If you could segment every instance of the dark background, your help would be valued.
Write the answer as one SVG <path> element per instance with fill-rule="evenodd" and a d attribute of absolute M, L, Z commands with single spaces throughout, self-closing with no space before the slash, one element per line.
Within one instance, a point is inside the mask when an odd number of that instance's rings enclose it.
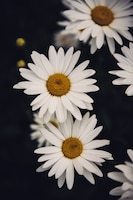
<path fill-rule="evenodd" d="M 96 184 L 92 185 L 83 178 L 77 175 L 75 179 L 75 183 L 73 188 L 70 192 L 65 185 L 60 190 L 54 177 L 48 178 L 47 172 L 41 173 L 36 173 L 36 168 L 41 164 L 37 162 L 37 156 L 33 152 L 37 145 L 35 141 L 31 141 L 30 136 L 31 131 L 29 126 L 33 121 L 30 104 L 32 97 L 24 94 L 21 90 L 13 90 L 12 86 L 21 80 L 16 64 L 19 59 L 23 59 L 27 62 L 31 61 L 30 56 L 32 49 L 47 55 L 49 45 L 53 44 L 53 34 L 61 28 L 55 23 L 64 18 L 59 14 L 64 8 L 60 0 L 55 0 L 19 1 L 4 0 L 0 2 L 0 30 L 1 34 L 0 47 L 0 67 L 1 71 L 0 84 L 0 89 L 1 93 L 0 98 L 1 101 L 0 106 L 1 115 L 0 120 L 0 125 L 1 129 L 0 134 L 0 199 L 3 200 L 15 199 L 13 200 L 32 199 L 32 200 L 39 199 L 73 199 L 80 198 L 94 199 L 101 199 L 112 200 L 117 198 L 108 195 L 109 190 L 118 184 L 107 178 L 106 173 L 114 170 L 114 165 L 121 163 L 128 159 L 126 152 L 127 148 L 133 148 L 133 133 L 132 129 L 133 125 L 133 97 L 127 97 L 124 92 L 127 86 L 113 86 L 111 82 L 116 77 L 107 73 L 109 70 L 118 69 L 115 59 L 111 55 L 106 46 L 99 50 L 92 56 L 89 52 L 89 46 L 81 44 L 79 48 L 82 52 L 80 62 L 88 59 L 91 61 L 89 66 L 97 71 L 93 77 L 97 79 L 97 84 L 100 88 L 100 91 L 90 94 L 94 101 L 92 114 L 95 113 L 98 119 L 98 125 L 103 125 L 104 129 L 98 138 L 105 138 L 111 140 L 111 145 L 104 148 L 112 153 L 115 160 L 106 162 L 101 169 L 104 173 L 104 178 L 100 178 L 95 176 Z M 22 48 L 16 47 L 16 38 L 23 37 L 26 41 L 26 46 Z M 124 41 L 124 45 L 128 45 L 128 41 Z M 117 47 L 117 53 L 121 49 Z"/>

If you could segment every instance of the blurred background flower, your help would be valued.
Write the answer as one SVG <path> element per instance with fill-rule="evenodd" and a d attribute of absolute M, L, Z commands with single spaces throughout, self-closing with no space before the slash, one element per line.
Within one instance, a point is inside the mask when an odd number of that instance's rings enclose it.
<path fill-rule="evenodd" d="M 34 50 L 47 55 L 49 45 L 54 44 L 54 39 L 53 35 L 61 29 L 56 22 L 65 20 L 60 12 L 66 9 L 60 0 L 52 0 L 46 1 L 42 0 L 34 1 L 6 0 L 0 2 L 1 30 L 1 76 L 0 80 L 1 102 L 0 107 L 1 115 L 0 122 L 1 126 L 0 141 L 0 159 L 1 163 L 0 168 L 0 199 L 5 200 L 11 199 L 18 200 L 22 200 L 28 198 L 33 200 L 45 198 L 47 195 L 49 199 L 63 199 L 86 198 L 96 200 L 99 198 L 111 200 L 116 198 L 109 195 L 109 191 L 117 185 L 106 177 L 107 172 L 114 170 L 114 165 L 121 163 L 127 159 L 126 149 L 132 149 L 133 145 L 132 125 L 133 117 L 133 97 L 128 97 L 124 92 L 127 87 L 123 85 L 119 86 L 111 85 L 114 77 L 107 72 L 118 68 L 117 63 L 110 53 L 107 46 L 105 45 L 93 55 L 89 54 L 89 47 L 82 43 L 76 48 L 82 51 L 79 63 L 89 59 L 90 61 L 90 68 L 96 71 L 94 78 L 97 79 L 97 86 L 101 89 L 97 92 L 90 95 L 94 100 L 94 109 L 91 114 L 96 113 L 99 124 L 103 124 L 103 130 L 99 138 L 105 138 L 111 140 L 111 144 L 106 150 L 112 153 L 114 160 L 106 162 L 103 166 L 104 178 L 96 177 L 96 185 L 91 185 L 82 177 L 76 177 L 75 183 L 73 189 L 69 192 L 65 187 L 59 189 L 54 178 L 48 178 L 46 173 L 35 173 L 38 166 L 37 157 L 33 152 L 37 145 L 36 141 L 31 140 L 30 136 L 31 130 L 29 125 L 33 123 L 33 116 L 30 106 L 31 98 L 19 91 L 13 90 L 13 85 L 20 80 L 17 63 L 20 59 L 26 63 L 31 62 L 30 53 Z M 17 38 L 23 38 L 26 44 L 21 46 L 16 45 Z M 123 38 L 123 44 L 128 47 L 128 41 Z M 116 52 L 121 53 L 120 47 L 116 45 Z M 133 28 L 129 31 L 133 34 Z"/>

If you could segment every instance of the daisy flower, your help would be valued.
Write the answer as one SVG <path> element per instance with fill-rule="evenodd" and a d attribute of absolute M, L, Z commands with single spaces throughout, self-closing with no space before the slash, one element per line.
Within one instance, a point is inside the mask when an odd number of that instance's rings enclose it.
<path fill-rule="evenodd" d="M 93 53 L 98 49 L 100 49 L 103 45 L 105 41 L 107 42 L 110 52 L 113 53 L 115 49 L 115 40 L 119 45 L 123 45 L 122 37 L 126 38 L 128 40 L 132 41 L 133 39 L 132 35 L 130 33 L 128 28 L 133 27 L 133 19 L 131 15 L 133 15 L 133 7 L 132 9 L 133 4 L 130 0 L 124 1 L 126 0 L 93 0 L 95 1 L 89 0 L 83 0 L 85 1 L 77 0 L 71 0 L 73 1 L 69 1 L 70 7 L 69 5 L 69 10 L 66 10 L 61 13 L 71 22 L 66 26 L 66 29 L 75 29 L 80 30 L 81 33 L 79 37 L 79 40 L 84 42 L 89 40 L 89 44 L 91 45 L 91 53 Z"/>
<path fill-rule="evenodd" d="M 60 189 L 64 184 L 66 180 L 67 189 L 72 189 L 74 182 L 74 176 L 75 170 L 79 175 L 83 175 L 91 184 L 95 184 L 95 181 L 93 175 L 94 174 L 100 177 L 104 176 L 102 172 L 98 166 L 105 162 L 105 159 L 112 160 L 112 155 L 108 152 L 103 150 L 99 150 L 96 148 L 102 147 L 109 144 L 109 140 L 103 139 L 93 139 L 98 136 L 102 129 L 102 126 L 96 127 L 97 120 L 95 115 L 90 117 L 88 112 L 84 115 L 82 120 L 76 120 L 73 122 L 72 114 L 71 116 L 70 111 L 65 122 L 60 124 L 60 129 L 58 129 L 54 126 L 49 123 L 47 124 L 47 128 L 40 129 L 46 138 L 52 145 L 47 147 L 42 147 L 35 150 L 35 153 L 43 155 L 38 159 L 38 162 L 44 162 L 37 170 L 37 172 L 41 172 L 49 170 L 48 175 L 50 177 L 54 175 L 57 180 L 58 186 Z"/>
<path fill-rule="evenodd" d="M 112 83 L 115 85 L 129 85 L 125 92 L 127 94 L 125 95 L 132 96 L 133 94 L 133 43 L 130 43 L 129 45 L 129 49 L 128 47 L 124 46 L 121 48 L 123 55 L 119 54 L 118 53 L 114 54 L 114 56 L 118 62 L 118 66 L 122 69 L 120 70 L 115 70 L 109 71 L 109 73 L 115 75 L 119 77 L 120 78 L 114 79 Z"/>
<path fill-rule="evenodd" d="M 115 181 L 120 182 L 121 184 L 120 186 L 116 187 L 110 191 L 110 195 L 117 196 L 122 196 L 118 199 L 123 200 L 132 200 L 133 198 L 133 150 L 129 149 L 128 148 L 127 153 L 128 155 L 131 160 L 131 162 L 127 161 L 126 160 L 125 164 L 120 164 L 115 166 L 116 169 L 121 170 L 118 172 L 119 171 L 114 172 L 110 172 L 108 173 L 108 177 L 114 180 Z"/>
<path fill-rule="evenodd" d="M 65 54 L 62 47 L 60 47 L 57 53 L 54 46 L 49 46 L 49 60 L 44 54 L 40 54 L 35 51 L 31 54 L 34 64 L 28 63 L 29 69 L 24 68 L 20 68 L 20 73 L 23 78 L 27 79 L 27 81 L 22 81 L 15 85 L 14 84 L 14 88 L 19 89 L 25 89 L 24 92 L 29 95 L 38 95 L 31 103 L 32 109 L 33 111 L 39 109 L 39 117 L 43 117 L 46 124 L 50 119 L 52 114 L 54 114 L 59 122 L 63 122 L 66 120 L 68 111 L 70 111 L 75 118 L 81 120 L 82 116 L 79 108 L 84 109 L 92 110 L 93 99 L 88 95 L 86 93 L 97 91 L 99 88 L 94 84 L 97 80 L 88 77 L 92 76 L 96 71 L 92 69 L 85 69 L 89 63 L 89 59 L 76 66 L 81 53 L 79 50 L 74 53 L 74 47 L 70 47 Z"/>
<path fill-rule="evenodd" d="M 45 146 L 43 145 L 48 146 L 49 144 L 49 143 L 46 139 L 45 137 L 40 130 L 41 128 L 45 127 L 45 123 L 43 119 L 44 118 L 40 118 L 38 112 L 33 114 L 34 119 L 34 123 L 30 125 L 31 130 L 33 131 L 30 136 L 31 136 L 32 141 L 33 140 L 37 140 L 38 146 L 38 147 Z M 51 117 L 51 118 L 49 122 L 56 126 L 58 129 L 58 122 L 54 115 L 52 116 Z"/>

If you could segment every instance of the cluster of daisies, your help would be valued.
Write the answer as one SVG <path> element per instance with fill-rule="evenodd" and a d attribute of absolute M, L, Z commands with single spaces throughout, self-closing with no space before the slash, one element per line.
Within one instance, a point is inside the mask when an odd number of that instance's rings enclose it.
<path fill-rule="evenodd" d="M 95 184 L 95 175 L 102 177 L 103 173 L 101 169 L 102 164 L 107 160 L 113 160 L 112 154 L 104 150 L 103 147 L 110 144 L 110 141 L 106 139 L 98 139 L 97 137 L 102 131 L 102 126 L 97 126 L 97 119 L 95 114 L 91 115 L 90 113 L 93 108 L 93 100 L 89 93 L 98 91 L 99 87 L 95 84 L 96 80 L 92 76 L 97 72 L 89 67 L 89 60 L 79 63 L 81 51 L 73 49 L 82 42 L 88 44 L 91 54 L 95 53 L 97 49 L 101 49 L 102 45 L 108 45 L 111 56 L 114 56 L 118 63 L 119 70 L 113 70 L 108 72 L 119 77 L 113 81 L 113 84 L 120 85 L 129 85 L 125 92 L 129 96 L 133 96 L 133 37 L 129 31 L 129 27 L 133 27 L 133 3 L 129 0 L 64 0 L 63 3 L 66 8 L 62 13 L 66 20 L 57 23 L 64 28 L 54 36 L 55 45 L 59 46 L 58 50 L 52 45 L 48 48 L 48 57 L 33 50 L 31 57 L 34 63 L 28 63 L 28 68 L 20 68 L 19 71 L 24 80 L 14 85 L 14 89 L 23 89 L 25 94 L 31 95 L 35 97 L 30 104 L 34 113 L 34 123 L 30 126 L 32 131 L 31 135 L 31 139 L 36 140 L 38 145 L 35 154 L 42 154 L 37 161 L 42 163 L 36 172 L 48 171 L 49 178 L 54 175 L 57 180 L 58 187 L 62 187 L 66 181 L 67 189 L 73 189 L 75 172 L 80 175 L 83 175 L 91 184 Z M 111 190 L 109 194 L 122 197 L 119 199 L 133 199 L 133 150 L 128 149 L 127 152 L 132 162 L 125 162 L 125 164 L 115 165 L 120 172 L 109 172 L 108 177 L 121 183 L 121 185 Z M 121 45 L 123 44 L 122 37 L 130 41 L 128 47 L 125 46 L 121 47 L 122 54 L 115 53 L 115 42 Z M 68 47 L 66 51 L 63 46 Z M 81 113 L 84 109 L 84 114 Z"/>

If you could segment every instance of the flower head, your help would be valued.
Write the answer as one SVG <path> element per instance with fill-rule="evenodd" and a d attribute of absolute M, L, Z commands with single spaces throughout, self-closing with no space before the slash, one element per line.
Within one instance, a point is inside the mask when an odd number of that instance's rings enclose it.
<path fill-rule="evenodd" d="M 111 74 L 113 74 L 119 77 L 120 78 L 115 79 L 112 83 L 115 85 L 129 85 L 125 92 L 128 96 L 133 96 L 133 43 L 130 43 L 129 46 L 129 48 L 125 46 L 124 46 L 121 48 L 123 55 L 119 54 L 118 53 L 114 54 L 114 56 L 117 60 L 118 62 L 118 66 L 122 69 L 120 70 L 113 70 L 108 72 Z"/>
<path fill-rule="evenodd" d="M 126 160 L 125 164 L 120 164 L 115 166 L 116 170 L 117 169 L 121 171 L 111 172 L 109 172 L 108 175 L 108 177 L 116 181 L 121 183 L 121 185 L 117 187 L 116 187 L 110 191 L 110 195 L 117 196 L 122 196 L 118 199 L 125 200 L 132 200 L 133 198 L 133 150 L 129 149 L 128 148 L 127 153 L 128 155 L 131 160 L 131 162 L 127 161 Z"/>
<path fill-rule="evenodd" d="M 14 86 L 14 88 L 21 89 L 25 89 L 24 92 L 30 95 L 38 95 L 31 103 L 32 109 L 33 111 L 39 109 L 39 117 L 43 117 L 45 122 L 49 121 L 52 114 L 55 114 L 58 121 L 63 123 L 67 117 L 67 113 L 70 111 L 74 117 L 80 120 L 83 119 L 79 108 L 83 109 L 92 110 L 93 99 L 88 95 L 86 93 L 97 91 L 99 88 L 93 84 L 97 81 L 96 80 L 88 77 L 92 76 L 95 72 L 95 70 L 89 69 L 85 69 L 90 61 L 86 60 L 77 66 L 76 65 L 80 56 L 80 50 L 73 53 L 74 49 L 73 47 L 69 48 L 65 55 L 63 48 L 59 48 L 57 53 L 54 46 L 50 46 L 49 51 L 49 60 L 45 55 L 37 53 L 34 50 L 31 56 L 35 64 L 29 63 L 28 64 L 29 69 L 23 68 L 19 69 L 22 77 L 28 80 L 20 82 Z"/>
<path fill-rule="evenodd" d="M 50 144 L 46 139 L 45 137 L 40 130 L 41 128 L 45 127 L 45 123 L 43 118 L 44 117 L 40 118 L 38 112 L 36 113 L 34 113 L 34 123 L 31 124 L 30 127 L 33 132 L 31 134 L 31 139 L 33 140 L 37 140 L 38 146 L 39 147 L 44 146 L 48 146 Z M 51 123 L 57 127 L 58 129 L 58 122 L 54 115 L 52 115 L 50 120 L 49 123 Z"/>
<path fill-rule="evenodd" d="M 105 162 L 105 159 L 112 159 L 112 155 L 110 153 L 103 150 L 99 150 L 96 148 L 102 147 L 109 144 L 109 140 L 103 139 L 95 139 L 102 129 L 102 125 L 96 128 L 97 119 L 94 115 L 90 117 L 88 112 L 84 115 L 82 120 L 77 120 L 73 121 L 72 115 L 69 113 L 66 121 L 60 124 L 60 129 L 58 129 L 54 126 L 49 123 L 47 125 L 47 129 L 41 129 L 42 133 L 46 138 L 52 145 L 47 147 L 42 147 L 35 150 L 35 153 L 43 155 L 38 159 L 38 162 L 45 162 L 37 170 L 37 172 L 41 172 L 49 170 L 48 175 L 50 177 L 54 175 L 57 180 L 58 178 L 58 186 L 61 187 L 64 185 L 65 179 L 68 189 L 72 189 L 74 182 L 74 174 L 75 170 L 79 175 L 83 175 L 90 183 L 94 184 L 95 182 L 93 175 L 94 174 L 100 177 L 104 176 L 102 172 L 97 165 L 102 165 L 103 162 Z"/>
<path fill-rule="evenodd" d="M 114 41 L 116 41 L 121 46 L 123 42 L 121 36 L 126 38 L 128 40 L 132 41 L 133 39 L 133 38 L 129 31 L 129 27 L 133 27 L 133 19 L 131 15 L 133 15 L 133 13 L 132 2 L 123 0 L 112 0 L 114 1 L 106 0 L 99 0 L 95 1 L 89 0 L 79 1 L 73 0 L 68 2 L 70 3 L 66 6 L 68 7 L 69 5 L 69 10 L 66 10 L 61 13 L 69 20 L 69 24 L 65 27 L 71 30 L 73 29 L 80 30 L 81 33 L 79 37 L 79 40 L 84 42 L 85 41 L 90 40 L 89 43 L 91 46 L 91 53 L 93 53 L 98 49 L 100 49 L 103 45 L 105 40 L 107 43 L 111 53 L 113 53 L 115 49 L 115 45 Z"/>

